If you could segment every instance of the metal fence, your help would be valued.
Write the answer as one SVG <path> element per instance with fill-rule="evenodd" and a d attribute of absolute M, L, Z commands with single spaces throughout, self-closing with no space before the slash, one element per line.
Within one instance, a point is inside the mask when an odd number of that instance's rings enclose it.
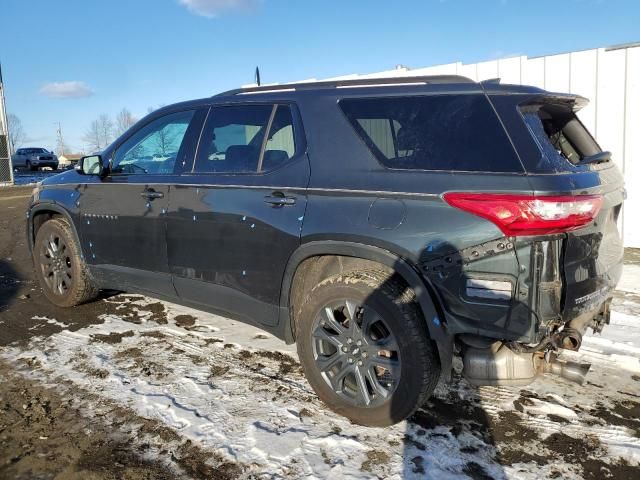
<path fill-rule="evenodd" d="M 0 133 L 0 185 L 9 184 L 13 184 L 13 175 L 11 162 L 8 141 L 8 136 Z"/>
<path fill-rule="evenodd" d="M 0 185 L 13 184 L 13 173 L 11 159 L 11 150 L 9 142 L 9 135 L 7 117 L 5 106 L 4 90 L 1 65 L 0 67 Z"/>

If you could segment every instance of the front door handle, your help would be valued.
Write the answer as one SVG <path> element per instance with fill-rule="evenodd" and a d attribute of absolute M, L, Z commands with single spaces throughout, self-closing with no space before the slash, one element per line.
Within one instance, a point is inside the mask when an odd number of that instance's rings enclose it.
<path fill-rule="evenodd" d="M 164 197 L 164 193 L 155 191 L 154 189 L 145 189 L 141 194 L 142 197 L 151 200 L 158 198 L 162 198 Z"/>
<path fill-rule="evenodd" d="M 269 204 L 273 206 L 288 206 L 293 205 L 297 202 L 295 197 L 286 196 L 281 192 L 273 192 L 272 194 L 264 197 L 264 201 Z"/>

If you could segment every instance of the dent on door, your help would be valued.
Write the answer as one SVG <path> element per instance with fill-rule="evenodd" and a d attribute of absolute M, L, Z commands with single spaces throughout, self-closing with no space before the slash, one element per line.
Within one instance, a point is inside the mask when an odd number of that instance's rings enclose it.
<path fill-rule="evenodd" d="M 201 187 L 173 186 L 167 233 L 167 243 L 170 266 L 176 289 L 183 299 L 218 310 L 252 323 L 276 324 L 278 316 L 281 281 L 288 258 L 300 243 L 300 231 L 306 203 L 305 191 L 295 189 L 274 189 L 270 187 Z"/>
<path fill-rule="evenodd" d="M 168 205 L 168 185 L 120 184 L 110 183 L 106 185 L 93 184 L 86 187 L 82 193 L 80 204 L 80 232 L 87 261 L 105 286 L 109 288 L 124 288 L 128 290 L 144 291 L 165 295 L 175 295 L 168 269 L 168 264 L 166 252 L 164 215 Z"/>

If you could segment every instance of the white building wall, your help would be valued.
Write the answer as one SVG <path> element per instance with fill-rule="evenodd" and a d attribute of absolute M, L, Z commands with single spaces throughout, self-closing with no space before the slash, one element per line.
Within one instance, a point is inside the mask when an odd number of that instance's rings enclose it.
<path fill-rule="evenodd" d="M 612 152 L 614 161 L 624 173 L 628 196 L 622 216 L 621 226 L 625 247 L 640 247 L 640 152 L 640 45 L 623 48 L 609 49 L 598 49 L 534 58 L 529 58 L 525 56 L 466 65 L 460 64 L 456 73 L 469 76 L 477 81 L 500 76 L 502 83 L 529 84 L 553 91 L 579 94 L 589 99 L 591 103 L 579 113 L 581 119 L 594 135 L 603 148 Z M 434 73 L 450 73 L 450 69 L 440 72 L 435 66 L 429 69 Z"/>
<path fill-rule="evenodd" d="M 622 156 L 624 160 L 625 179 L 628 197 L 625 207 L 624 239 L 626 246 L 640 247 L 640 48 L 626 49 L 626 80 L 625 91 L 626 95 L 623 132 L 624 139 Z"/>
<path fill-rule="evenodd" d="M 374 73 L 356 77 L 386 77 L 451 74 L 463 75 L 477 81 L 493 78 L 501 78 L 501 83 L 526 84 L 536 86 L 551 91 L 576 93 L 587 98 L 591 101 L 578 115 L 603 148 L 612 152 L 613 159 L 624 173 L 628 196 L 622 216 L 621 225 L 625 246 L 640 248 L 640 164 L 640 44 L 623 47 L 604 48 L 531 58 L 524 56 L 488 61 L 472 64 L 453 63 L 414 69 L 399 68 L 395 70 Z"/>

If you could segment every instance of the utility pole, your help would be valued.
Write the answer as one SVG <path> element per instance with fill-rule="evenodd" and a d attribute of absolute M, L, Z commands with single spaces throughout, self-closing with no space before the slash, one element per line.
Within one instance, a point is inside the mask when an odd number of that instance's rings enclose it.
<path fill-rule="evenodd" d="M 4 91 L 4 87 L 2 75 L 2 69 L 0 63 L 0 185 L 5 184 L 14 184 L 12 161 L 11 163 L 12 147 L 9 141 L 9 137 L 8 124 L 5 105 Z"/>
<path fill-rule="evenodd" d="M 59 150 L 59 156 L 64 156 L 65 152 L 65 146 L 60 122 L 57 122 L 58 127 L 57 130 L 57 142 Z"/>

